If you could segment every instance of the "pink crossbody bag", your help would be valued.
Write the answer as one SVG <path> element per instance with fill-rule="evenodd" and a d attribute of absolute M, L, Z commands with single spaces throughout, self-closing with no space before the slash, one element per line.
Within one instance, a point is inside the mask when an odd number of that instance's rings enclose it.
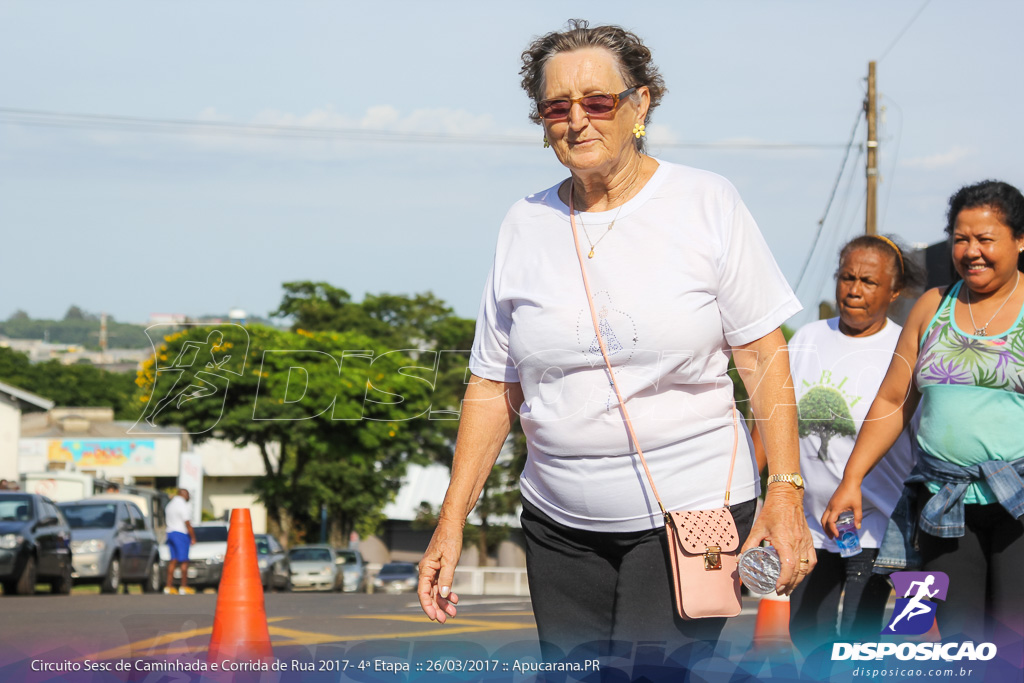
<path fill-rule="evenodd" d="M 570 219 L 575 245 L 594 328 L 604 361 L 630 438 L 637 452 L 664 519 L 672 570 L 672 580 L 677 612 L 684 619 L 737 616 L 741 610 L 738 560 L 740 540 L 734 519 L 729 509 L 729 495 L 738 444 L 738 419 L 733 408 L 734 441 L 723 506 L 715 509 L 691 511 L 666 511 L 649 470 L 616 379 L 600 329 L 578 236 L 574 214 L 573 189 L 570 185 Z"/>

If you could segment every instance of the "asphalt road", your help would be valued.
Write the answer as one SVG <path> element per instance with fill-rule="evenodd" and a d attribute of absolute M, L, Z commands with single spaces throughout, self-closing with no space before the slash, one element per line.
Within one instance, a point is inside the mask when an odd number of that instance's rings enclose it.
<path fill-rule="evenodd" d="M 413 594 L 390 595 L 290 593 L 265 595 L 265 606 L 274 654 L 288 675 L 261 674 L 255 681 L 349 680 L 407 682 L 418 680 L 530 680 L 517 667 L 539 661 L 536 627 L 528 597 L 462 596 L 458 617 L 443 626 L 425 619 Z M 169 678 L 140 671 L 146 661 L 206 662 L 218 594 L 179 596 L 135 594 L 99 595 L 78 593 L 70 596 L 37 595 L 32 597 L 0 597 L 0 681 L 141 681 L 157 683 L 198 680 L 183 674 Z M 722 640 L 728 658 L 738 658 L 750 647 L 757 603 L 748 599 L 742 615 L 730 621 Z M 125 663 L 130 673 L 112 671 L 93 674 L 78 668 L 71 674 L 31 671 L 41 667 L 91 666 L 85 662 Z M 641 657 L 639 649 L 627 657 L 631 661 Z"/>
<path fill-rule="evenodd" d="M 3 624 L 0 628 L 0 643 L 27 654 L 38 654 L 55 645 L 71 648 L 80 653 L 116 656 L 134 653 L 158 654 L 195 653 L 205 650 L 213 623 L 217 594 L 210 592 L 198 595 L 174 596 L 159 594 L 53 596 L 42 594 L 31 597 L 4 596 L 0 601 Z M 458 618 L 443 626 L 426 620 L 413 594 L 272 593 L 263 597 L 274 648 L 346 644 L 384 639 L 449 638 L 453 636 L 473 634 L 473 640 L 500 645 L 512 638 L 527 640 L 536 639 L 536 630 L 528 598 L 464 597 Z"/>
<path fill-rule="evenodd" d="M 462 595 L 458 617 L 444 626 L 428 621 L 422 614 L 414 595 L 293 593 L 264 595 L 276 671 L 195 672 L 181 670 L 188 666 L 210 666 L 209 648 L 218 594 L 212 593 L 183 596 L 137 594 L 105 595 L 79 593 L 71 595 L 0 596 L 0 682 L 37 683 L 160 683 L 210 681 L 241 683 L 341 682 L 410 683 L 441 681 L 534 681 L 539 656 L 535 621 L 528 598 Z M 795 657 L 784 641 L 781 648 L 763 640 L 761 649 L 751 648 L 759 601 L 745 597 L 742 615 L 729 620 L 714 658 L 701 661 L 686 680 L 735 683 L 766 680 L 853 683 L 868 677 L 863 662 L 831 662 L 828 654 L 805 661 Z M 666 662 L 666 654 L 656 643 L 629 644 L 600 658 L 600 673 L 562 673 L 547 679 L 557 683 L 575 681 L 684 680 L 678 666 Z M 1020 680 L 1017 668 L 1008 677 L 1000 670 L 986 671 L 974 662 L 971 680 L 992 681 Z M 920 679 L 916 676 L 887 676 L 889 683 Z M 952 680 L 954 675 L 931 677 L 931 680 Z"/>

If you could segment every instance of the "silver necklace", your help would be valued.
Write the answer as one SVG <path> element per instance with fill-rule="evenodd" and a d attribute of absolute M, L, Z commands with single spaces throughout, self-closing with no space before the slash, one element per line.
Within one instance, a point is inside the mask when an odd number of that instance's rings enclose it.
<path fill-rule="evenodd" d="M 985 324 L 979 328 L 974 320 L 970 296 L 970 288 L 968 287 L 966 296 L 968 305 L 969 313 L 972 324 L 975 328 L 974 335 L 979 336 L 987 336 L 987 328 L 1013 295 L 1019 283 L 1020 277 L 1020 272 L 1018 271 L 1014 287 L 996 311 Z"/>

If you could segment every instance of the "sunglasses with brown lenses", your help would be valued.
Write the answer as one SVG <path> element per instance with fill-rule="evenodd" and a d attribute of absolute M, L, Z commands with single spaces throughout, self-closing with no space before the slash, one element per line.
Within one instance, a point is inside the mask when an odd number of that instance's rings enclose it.
<path fill-rule="evenodd" d="M 567 119 L 573 104 L 579 103 L 586 114 L 591 117 L 610 118 L 614 113 L 619 102 L 630 95 L 636 90 L 636 85 L 617 94 L 595 94 L 577 98 L 541 100 L 537 105 L 538 113 L 542 119 L 550 121 Z"/>

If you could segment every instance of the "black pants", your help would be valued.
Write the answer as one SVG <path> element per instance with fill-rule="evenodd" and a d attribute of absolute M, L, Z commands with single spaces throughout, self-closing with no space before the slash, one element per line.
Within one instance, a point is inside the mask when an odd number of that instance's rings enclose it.
<path fill-rule="evenodd" d="M 526 542 L 528 579 L 543 657 L 547 661 L 594 656 L 611 640 L 631 642 L 648 641 L 664 642 L 668 656 L 681 647 L 696 644 L 710 654 L 726 622 L 725 618 L 684 620 L 676 616 L 666 535 L 663 528 L 639 532 L 607 533 L 574 529 L 553 521 L 528 502 L 523 501 L 522 526 Z M 731 506 L 741 543 L 748 536 L 753 522 L 756 501 Z"/>
<path fill-rule="evenodd" d="M 791 595 L 790 606 L 790 632 L 793 642 L 805 656 L 820 646 L 837 640 L 869 642 L 875 640 L 883 627 L 886 605 L 891 589 L 887 577 L 872 573 L 874 561 L 878 553 L 878 548 L 864 548 L 860 554 L 845 559 L 838 554 L 820 549 L 816 550 L 817 564 L 812 572 L 799 584 Z M 842 621 L 837 615 L 842 593 Z"/>
<path fill-rule="evenodd" d="M 987 505 L 969 504 L 965 505 L 965 535 L 958 538 L 939 538 L 919 530 L 918 541 L 925 571 L 943 571 L 950 579 L 947 599 L 937 605 L 936 615 L 940 632 L 944 640 L 954 639 L 961 634 L 977 642 L 996 642 L 1002 657 L 1006 639 L 1015 643 L 1019 658 L 1020 644 L 1024 636 L 1024 522 L 1011 517 L 1002 505 L 996 503 Z M 918 497 L 922 507 L 931 496 L 923 486 Z"/>

